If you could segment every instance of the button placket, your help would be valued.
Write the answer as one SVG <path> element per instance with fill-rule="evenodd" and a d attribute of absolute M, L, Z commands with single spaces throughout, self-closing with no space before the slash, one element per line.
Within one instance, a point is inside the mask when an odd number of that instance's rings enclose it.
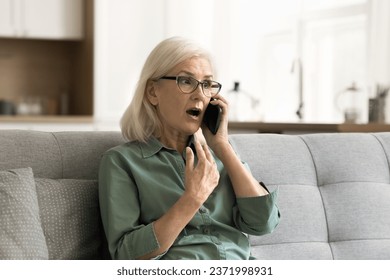
<path fill-rule="evenodd" d="M 218 253 L 220 257 L 220 259 L 226 259 L 226 252 L 224 247 L 220 239 L 213 233 L 212 222 L 209 211 L 203 204 L 199 209 L 199 213 L 202 218 L 203 224 L 204 225 L 202 230 L 203 234 L 208 235 L 211 241 L 216 245 L 218 249 Z"/>
<path fill-rule="evenodd" d="M 211 217 L 210 217 L 208 209 L 204 206 L 201 206 L 199 209 L 199 213 L 201 214 L 202 220 L 204 225 L 211 225 Z"/>
<path fill-rule="evenodd" d="M 201 216 L 203 223 L 203 230 L 202 230 L 204 234 L 209 235 L 211 234 L 211 230 L 210 226 L 212 222 L 209 213 L 208 209 L 203 205 L 199 208 L 199 212 Z"/>
<path fill-rule="evenodd" d="M 217 238 L 219 237 L 213 236 L 212 236 L 211 240 L 217 245 L 222 245 L 222 242 Z"/>

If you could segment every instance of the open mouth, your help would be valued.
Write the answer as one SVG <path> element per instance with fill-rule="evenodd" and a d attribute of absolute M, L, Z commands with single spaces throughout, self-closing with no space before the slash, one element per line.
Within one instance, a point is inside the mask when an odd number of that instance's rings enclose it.
<path fill-rule="evenodd" d="M 201 114 L 201 110 L 197 108 L 192 108 L 188 110 L 185 112 L 191 116 L 196 117 L 197 117 Z"/>

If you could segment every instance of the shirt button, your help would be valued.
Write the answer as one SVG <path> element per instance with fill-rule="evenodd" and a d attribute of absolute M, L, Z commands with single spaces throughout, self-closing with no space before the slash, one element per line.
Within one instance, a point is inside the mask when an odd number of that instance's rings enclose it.
<path fill-rule="evenodd" d="M 207 209 L 205 207 L 201 207 L 199 210 L 199 212 L 203 214 L 206 213 L 207 213 Z"/>
<path fill-rule="evenodd" d="M 204 234 L 210 234 L 210 229 L 208 228 L 204 228 L 203 231 Z"/>

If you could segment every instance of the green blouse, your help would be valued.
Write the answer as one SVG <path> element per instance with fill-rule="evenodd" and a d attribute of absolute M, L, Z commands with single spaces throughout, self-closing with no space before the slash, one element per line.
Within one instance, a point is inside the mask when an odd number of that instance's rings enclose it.
<path fill-rule="evenodd" d="M 129 142 L 111 149 L 104 154 L 101 161 L 99 175 L 99 196 L 102 220 L 112 259 L 135 259 L 159 248 L 159 244 L 153 229 L 152 222 L 160 218 L 177 201 L 184 191 L 185 161 L 185 151 L 183 155 L 174 150 L 166 148 L 156 138 L 152 138 L 148 143 Z M 270 233 L 278 224 L 280 215 L 276 204 L 277 192 L 275 191 L 265 196 L 242 198 L 236 198 L 228 175 L 221 161 L 214 155 L 220 174 L 219 184 L 177 238 L 170 249 L 155 259 L 251 259 L 249 242 L 246 234 L 259 235 Z"/>

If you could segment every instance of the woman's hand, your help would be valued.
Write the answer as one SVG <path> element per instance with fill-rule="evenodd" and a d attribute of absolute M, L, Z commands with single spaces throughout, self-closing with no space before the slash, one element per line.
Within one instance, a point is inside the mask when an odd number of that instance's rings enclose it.
<path fill-rule="evenodd" d="M 217 185 L 219 180 L 219 174 L 216 163 L 204 139 L 199 136 L 195 136 L 195 147 L 198 159 L 198 161 L 195 165 L 193 151 L 188 146 L 186 149 L 186 159 L 185 182 L 185 194 L 189 195 L 193 199 L 199 203 L 199 206 L 204 203 Z"/>
<path fill-rule="evenodd" d="M 217 132 L 214 136 L 206 126 L 204 129 L 200 129 L 195 133 L 195 137 L 202 139 L 203 134 L 207 142 L 207 143 L 222 162 L 228 173 L 233 186 L 236 197 L 252 197 L 256 196 L 267 195 L 268 193 L 265 189 L 259 186 L 259 184 L 249 171 L 244 166 L 231 146 L 228 140 L 228 102 L 222 96 L 218 95 L 215 98 L 216 100 L 211 101 L 211 104 L 217 105 L 222 108 L 222 113 L 221 122 Z"/>
<path fill-rule="evenodd" d="M 222 110 L 221 120 L 219 128 L 216 134 L 212 134 L 208 128 L 204 126 L 203 129 L 203 134 L 207 141 L 207 143 L 216 154 L 219 158 L 219 152 L 221 147 L 225 145 L 230 145 L 228 141 L 228 104 L 227 100 L 220 95 L 217 95 L 210 103 L 214 105 L 218 105 Z M 196 134 L 200 133 L 198 131 Z"/>
<path fill-rule="evenodd" d="M 154 251 L 139 258 L 142 259 L 150 259 L 162 254 L 170 248 L 180 233 L 190 221 L 218 184 L 219 178 L 219 174 L 215 161 L 204 140 L 202 146 L 200 139 L 195 138 L 195 147 L 198 159 L 197 163 L 195 164 L 193 151 L 188 146 L 186 149 L 185 187 L 185 192 L 167 212 L 153 223 L 153 227 L 160 247 Z"/>

